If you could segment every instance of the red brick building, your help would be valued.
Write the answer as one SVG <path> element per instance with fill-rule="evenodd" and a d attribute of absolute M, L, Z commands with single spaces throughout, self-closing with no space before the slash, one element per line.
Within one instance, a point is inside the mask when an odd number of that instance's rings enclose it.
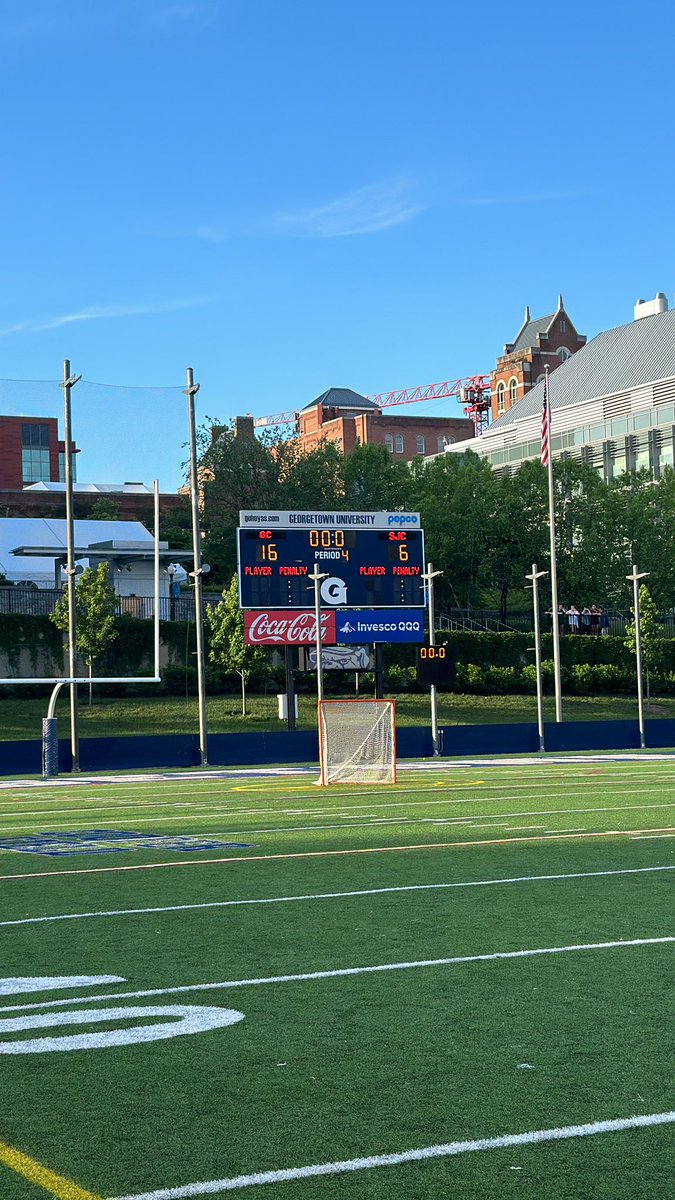
<path fill-rule="evenodd" d="M 60 482 L 65 478 L 65 442 L 59 439 L 57 418 L 0 416 L 0 489 L 21 490 L 25 485 L 37 482 Z M 73 444 L 73 453 L 78 454 L 77 447 Z"/>
<path fill-rule="evenodd" d="M 152 489 L 140 483 L 128 483 L 121 485 L 74 485 L 73 507 L 75 519 L 111 519 L 140 521 L 152 530 L 154 518 L 154 501 Z M 65 484 L 53 486 L 28 486 L 22 490 L 0 489 L 0 517 L 33 517 L 63 519 L 66 515 Z M 190 507 L 189 494 L 160 493 L 160 513 L 162 522 L 175 518 L 189 530 Z M 108 513 L 101 511 L 100 501 L 106 501 Z"/>
<path fill-rule="evenodd" d="M 526 309 L 525 320 L 513 343 L 505 344 L 504 351 L 491 375 L 492 385 L 492 415 L 493 421 L 509 409 L 528 392 L 543 377 L 546 365 L 552 371 L 584 345 L 587 340 L 585 336 L 578 334 L 563 306 L 563 298 L 560 294 L 557 311 L 541 318 L 531 319 L 529 305 Z"/>
<path fill-rule="evenodd" d="M 298 441 L 303 449 L 311 450 L 324 438 L 334 441 L 344 453 L 349 453 L 359 444 L 375 443 L 385 446 L 396 460 L 410 461 L 415 457 L 442 452 L 445 444 L 474 437 L 474 426 L 470 419 L 455 417 L 394 416 L 367 398 L 349 389 L 330 388 L 300 411 Z"/>
<path fill-rule="evenodd" d="M 59 439 L 57 418 L 0 416 L 0 518 L 14 517 L 65 518 L 65 442 Z M 87 518 L 100 500 L 107 501 L 118 519 L 143 521 L 152 529 L 154 506 L 152 489 L 140 483 L 127 483 L 119 485 L 74 484 L 74 514 L 76 518 Z M 161 494 L 160 509 L 163 521 L 175 515 L 178 520 L 189 513 L 189 495 Z M 80 452 L 73 442 L 72 448 L 74 456 Z M 76 462 L 73 458 L 74 476 Z"/>

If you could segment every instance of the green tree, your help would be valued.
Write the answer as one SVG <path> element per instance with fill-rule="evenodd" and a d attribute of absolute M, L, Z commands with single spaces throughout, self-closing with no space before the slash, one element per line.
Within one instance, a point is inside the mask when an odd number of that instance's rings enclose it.
<path fill-rule="evenodd" d="M 607 600 L 609 586 L 614 574 L 610 545 L 606 536 L 607 522 L 607 486 L 593 468 L 570 459 L 562 459 L 554 462 L 554 486 L 556 529 L 556 551 L 559 599 L 567 606 L 573 603 L 580 607 Z M 546 538 L 546 568 L 550 570 L 548 499 L 541 522 Z"/>
<path fill-rule="evenodd" d="M 641 651 L 646 677 L 646 698 L 649 705 L 650 693 L 650 668 L 654 669 L 663 663 L 664 647 L 664 633 L 658 610 L 647 585 L 643 583 L 639 590 L 640 628 Z M 634 618 L 626 627 L 625 645 L 632 653 L 636 653 L 636 623 L 634 607 L 630 607 Z"/>
<path fill-rule="evenodd" d="M 237 577 L 233 576 L 229 588 L 225 589 L 219 604 L 207 610 L 207 625 L 209 636 L 209 661 L 237 674 L 241 677 L 242 697 L 242 717 L 247 715 L 246 685 L 252 674 L 265 668 L 268 662 L 267 652 L 262 648 L 247 645 L 244 638 L 244 620 L 243 613 L 239 606 Z"/>
<path fill-rule="evenodd" d="M 413 463 L 413 486 L 411 498 L 419 509 L 426 538 L 425 549 L 428 559 L 445 573 L 439 583 L 439 599 L 460 607 L 476 606 L 482 601 L 487 550 L 490 539 L 488 521 L 495 477 L 490 464 L 470 450 L 461 455 L 447 454 L 420 465 Z"/>
<path fill-rule="evenodd" d="M 345 508 L 386 511 L 409 508 L 415 491 L 414 476 L 406 463 L 400 460 L 394 460 L 388 450 L 381 444 L 369 443 L 364 445 L 360 444 L 344 459 Z"/>
<path fill-rule="evenodd" d="M 480 579 L 486 588 L 496 591 L 499 599 L 500 621 L 507 625 L 509 595 L 516 591 L 524 600 L 526 577 L 534 561 L 541 565 L 548 555 L 546 516 L 547 508 L 545 471 L 538 462 L 525 463 L 516 474 L 499 477 L 493 473 L 490 486 L 486 481 L 485 494 L 486 510 L 484 516 L 487 537 Z"/>
<path fill-rule="evenodd" d="M 236 538 L 240 509 L 278 508 L 278 469 L 271 447 L 272 438 L 234 436 L 234 426 L 213 426 L 213 440 L 207 445 L 199 459 L 198 473 L 202 500 L 202 527 L 204 531 L 203 557 L 214 569 L 208 583 L 225 585 L 236 568 L 237 559 Z"/>
<path fill-rule="evenodd" d="M 233 427 L 214 427 L 213 439 L 203 452 L 199 462 L 200 485 L 203 497 L 202 517 L 204 532 L 204 556 L 214 568 L 213 583 L 225 584 L 237 566 L 236 534 L 240 509 L 334 509 L 343 505 L 343 455 L 333 442 L 325 438 L 310 451 L 302 451 L 297 441 L 263 434 L 262 438 L 235 436 Z"/>
<path fill-rule="evenodd" d="M 278 439 L 271 447 L 278 473 L 278 507 L 282 509 L 317 510 L 329 511 L 344 507 L 344 475 L 345 458 L 336 443 L 323 437 L 316 446 L 309 450 L 302 450 L 297 441 Z"/>
<path fill-rule="evenodd" d="M 113 521 L 121 519 L 121 509 L 119 505 L 108 497 L 101 494 L 91 506 L 88 515 L 88 519 L 94 520 Z"/>
<path fill-rule="evenodd" d="M 116 594 L 110 580 L 109 563 L 101 562 L 96 569 L 87 567 L 76 581 L 75 600 L 76 645 L 78 653 L 84 657 L 88 665 L 89 675 L 89 703 L 92 703 L 92 677 L 93 663 L 118 635 L 115 628 Z M 68 634 L 69 610 L 68 593 L 64 592 L 57 602 L 50 618 L 60 631 Z"/>

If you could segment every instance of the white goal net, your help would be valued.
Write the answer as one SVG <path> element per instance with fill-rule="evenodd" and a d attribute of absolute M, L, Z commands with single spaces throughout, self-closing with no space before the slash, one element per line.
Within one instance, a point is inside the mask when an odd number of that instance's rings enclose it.
<path fill-rule="evenodd" d="M 395 704 L 394 700 L 346 700 L 330 701 L 320 700 L 319 705 L 319 742 L 321 773 L 320 784 L 328 784 L 345 782 L 360 783 L 383 782 L 394 783 L 396 779 Z"/>

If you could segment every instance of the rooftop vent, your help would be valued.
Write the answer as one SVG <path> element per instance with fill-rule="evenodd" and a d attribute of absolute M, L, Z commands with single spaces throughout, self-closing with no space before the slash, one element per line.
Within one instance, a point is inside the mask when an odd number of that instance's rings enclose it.
<path fill-rule="evenodd" d="M 639 298 L 634 307 L 634 320 L 668 311 L 668 303 L 666 295 L 660 291 L 652 301 L 645 301 Z"/>

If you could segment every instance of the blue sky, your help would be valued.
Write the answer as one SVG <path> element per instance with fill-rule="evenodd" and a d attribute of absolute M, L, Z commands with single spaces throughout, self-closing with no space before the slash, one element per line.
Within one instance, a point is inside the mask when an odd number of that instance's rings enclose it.
<path fill-rule="evenodd" d="M 73 416 L 81 481 L 159 480 L 164 491 L 179 487 L 187 428 L 183 388 L 188 365 L 200 383 L 198 418 L 270 413 L 302 406 L 331 385 L 371 394 L 490 370 L 505 341 L 515 337 L 528 302 L 534 317 L 554 310 L 559 291 L 577 328 L 588 336 L 631 320 L 635 299 L 675 293 L 673 15 L 672 4 L 570 0 L 565 6 L 413 0 L 181 0 L 24 0 L 22 7 L 0 0 L 0 53 L 3 96 L 0 297 L 0 378 L 16 380 L 59 380 L 64 357 L 85 380 L 126 386 L 121 390 L 74 389 Z M 0 412 L 61 415 L 61 391 L 49 385 L 0 383 Z M 401 414 L 461 413 L 455 400 L 397 410 Z"/>

